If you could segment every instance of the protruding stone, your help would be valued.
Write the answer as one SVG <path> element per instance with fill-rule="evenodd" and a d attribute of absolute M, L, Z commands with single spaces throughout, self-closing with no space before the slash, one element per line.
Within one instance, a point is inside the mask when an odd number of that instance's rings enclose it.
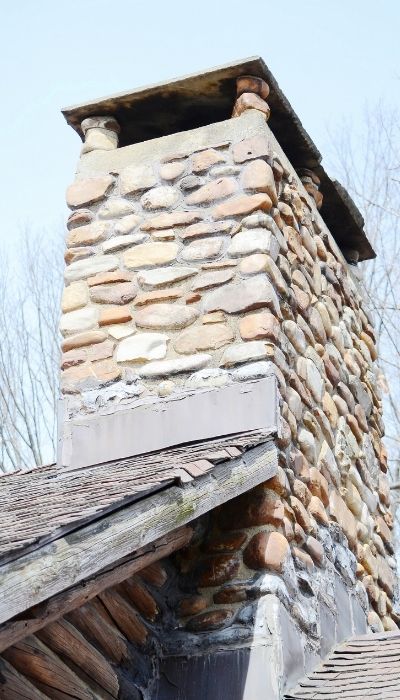
<path fill-rule="evenodd" d="M 140 284 L 146 288 L 161 287 L 170 284 L 174 284 L 178 282 L 183 281 L 198 273 L 198 269 L 193 267 L 181 267 L 171 267 L 163 269 L 148 270 L 140 272 L 138 275 L 138 280 Z"/>
<path fill-rule="evenodd" d="M 200 212 L 190 211 L 176 211 L 169 213 L 164 213 L 146 220 L 141 227 L 142 231 L 150 231 L 160 229 L 169 229 L 178 226 L 186 226 L 202 220 L 203 216 Z"/>
<path fill-rule="evenodd" d="M 157 303 L 136 311 L 135 322 L 138 327 L 161 329 L 180 329 L 189 325 L 195 321 L 199 313 L 196 309 L 179 304 Z"/>
<path fill-rule="evenodd" d="M 224 352 L 220 361 L 220 365 L 224 367 L 230 367 L 244 362 L 253 361 L 264 359 L 267 357 L 267 351 L 265 345 L 262 341 L 255 341 L 229 346 Z"/>
<path fill-rule="evenodd" d="M 169 163 L 165 163 L 160 166 L 160 177 L 165 180 L 169 181 L 173 181 L 182 176 L 186 168 L 186 161 L 174 161 Z"/>
<path fill-rule="evenodd" d="M 264 114 L 268 121 L 270 114 L 270 109 L 267 103 L 259 96 L 250 92 L 248 92 L 240 95 L 235 102 L 233 111 L 232 116 L 237 117 L 239 116 L 249 109 L 256 110 Z"/>
<path fill-rule="evenodd" d="M 64 289 L 62 299 L 62 310 L 64 314 L 84 307 L 87 303 L 89 299 L 88 285 L 82 281 L 80 282 L 74 282 Z"/>
<path fill-rule="evenodd" d="M 232 194 L 238 190 L 238 185 L 236 179 L 229 177 L 224 177 L 210 182 L 204 185 L 197 190 L 186 197 L 187 204 L 194 205 L 198 205 L 202 204 L 207 205 L 211 204 L 217 200 L 222 199 Z"/>
<path fill-rule="evenodd" d="M 143 377 L 148 377 L 148 378 L 172 375 L 180 373 L 195 371 L 202 368 L 211 360 L 211 356 L 207 354 L 199 354 L 195 355 L 167 360 L 163 360 L 150 362 L 138 370 L 138 374 Z"/>
<path fill-rule="evenodd" d="M 268 194 L 274 206 L 276 206 L 278 202 L 274 177 L 271 166 L 263 160 L 259 159 L 253 161 L 245 166 L 241 178 L 241 182 L 244 189 L 257 192 L 264 192 Z"/>
<path fill-rule="evenodd" d="M 135 209 L 134 205 L 130 202 L 124 199 L 113 197 L 115 198 L 109 198 L 100 208 L 98 212 L 98 217 L 104 220 L 113 219 L 127 216 L 134 213 Z"/>
<path fill-rule="evenodd" d="M 203 291 L 226 283 L 230 281 L 233 277 L 235 273 L 233 269 L 222 269 L 220 270 L 212 270 L 208 272 L 203 273 L 196 278 L 192 286 L 192 291 Z"/>
<path fill-rule="evenodd" d="M 115 324 L 124 323 L 132 320 L 132 315 L 129 306 L 110 306 L 101 309 L 99 315 L 99 325 L 103 326 Z"/>
<path fill-rule="evenodd" d="M 130 233 L 142 222 L 142 218 L 136 214 L 132 214 L 123 217 L 116 222 L 114 226 L 114 231 L 115 235 L 126 235 Z"/>
<path fill-rule="evenodd" d="M 109 175 L 108 175 L 86 179 L 78 179 L 73 184 L 68 187 L 66 196 L 67 204 L 70 208 L 76 208 L 89 205 L 104 198 L 107 192 L 113 183 L 113 178 Z"/>
<path fill-rule="evenodd" d="M 202 261 L 214 258 L 219 256 L 222 250 L 224 240 L 216 237 L 214 238 L 207 238 L 196 240 L 188 244 L 183 250 L 181 254 L 182 259 L 189 262 L 194 261 Z"/>
<path fill-rule="evenodd" d="M 93 329 L 98 325 L 98 310 L 93 307 L 85 307 L 85 308 L 73 311 L 63 315 L 60 324 L 60 329 L 63 334 L 74 334 Z"/>
<path fill-rule="evenodd" d="M 104 253 L 113 253 L 134 245 L 140 244 L 144 242 L 147 238 L 146 234 L 140 233 L 135 233 L 135 234 L 115 236 L 106 241 L 102 245 L 102 249 Z"/>
<path fill-rule="evenodd" d="M 117 351 L 116 360 L 119 362 L 133 361 L 131 362 L 141 362 L 149 360 L 159 360 L 165 357 L 167 350 L 167 346 L 168 336 L 164 334 L 154 333 L 141 333 L 124 339 L 119 343 Z"/>
<path fill-rule="evenodd" d="M 174 206 L 177 202 L 179 198 L 179 191 L 172 187 L 167 185 L 163 186 L 160 186 L 150 190 L 143 195 L 141 199 L 142 209 L 149 210 L 166 209 Z"/>
<path fill-rule="evenodd" d="M 192 156 L 192 171 L 196 174 L 204 172 L 216 164 L 225 162 L 225 158 L 222 153 L 214 149 L 208 149 L 203 151 L 196 153 Z"/>
<path fill-rule="evenodd" d="M 171 242 L 162 243 L 156 242 L 149 242 L 151 243 L 140 244 L 127 251 L 123 255 L 123 260 L 126 267 L 130 269 L 139 269 L 147 267 L 155 267 L 167 264 L 175 260 L 178 252 L 178 244 Z"/>
<path fill-rule="evenodd" d="M 266 253 L 274 260 L 276 260 L 279 252 L 279 245 L 276 239 L 271 232 L 265 229 L 251 229 L 239 232 L 233 239 L 228 248 L 228 254 L 232 257 L 240 257 L 260 253 Z"/>
<path fill-rule="evenodd" d="M 100 256 L 95 256 L 82 260 L 75 261 L 68 266 L 64 273 L 65 281 L 70 282 L 82 279 L 86 279 L 97 274 L 115 270 L 119 265 L 119 258 L 113 255 L 102 255 Z"/>
<path fill-rule="evenodd" d="M 132 194 L 149 189 L 157 184 L 157 179 L 152 167 L 148 165 L 130 165 L 121 172 L 120 179 L 120 190 L 122 195 Z"/>
<path fill-rule="evenodd" d="M 270 197 L 264 193 L 257 193 L 259 194 L 247 195 L 240 195 L 233 197 L 218 205 L 213 209 L 212 214 L 215 219 L 223 218 L 233 216 L 239 216 L 249 214 L 257 210 L 270 211 L 272 204 Z"/>
<path fill-rule="evenodd" d="M 107 339 L 107 335 L 104 331 L 100 330 L 91 331 L 80 333 L 66 338 L 62 341 L 61 346 L 63 351 L 66 352 L 76 348 L 79 348 L 99 343 L 101 343 Z"/>
<path fill-rule="evenodd" d="M 230 342 L 234 339 L 234 332 L 225 324 L 216 323 L 205 326 L 197 326 L 185 330 L 179 335 L 174 344 L 175 349 L 178 353 L 185 354 L 192 354 L 201 351 L 218 349 Z"/>
<path fill-rule="evenodd" d="M 277 343 L 280 333 L 280 324 L 274 315 L 267 311 L 261 311 L 263 312 L 250 314 L 241 319 L 239 327 L 240 334 L 243 340 L 254 340 L 267 339 Z"/>
<path fill-rule="evenodd" d="M 135 307 L 144 306 L 148 304 L 167 301 L 174 300 L 181 298 L 183 293 L 182 290 L 183 289 L 170 287 L 166 289 L 154 290 L 140 294 L 137 297 L 135 301 Z"/>
<path fill-rule="evenodd" d="M 213 222 L 202 222 L 193 224 L 182 230 L 178 231 L 180 237 L 184 240 L 188 240 L 207 235 L 217 233 L 229 233 L 235 222 L 229 221 Z"/>
<path fill-rule="evenodd" d="M 275 292 L 271 284 L 262 276 L 255 276 L 237 284 L 231 283 L 219 289 L 210 292 L 204 300 L 204 312 L 217 311 L 224 311 L 231 314 L 249 311 L 259 308 L 269 307 L 279 315 L 279 302 Z"/>
<path fill-rule="evenodd" d="M 244 561 L 248 567 L 256 570 L 267 569 L 281 573 L 283 572 L 286 563 L 290 557 L 290 547 L 286 538 L 281 534 L 277 532 L 258 532 L 251 540 L 244 552 Z"/>
<path fill-rule="evenodd" d="M 132 274 L 124 272 L 117 270 L 119 271 L 114 271 L 102 273 L 99 273 L 87 279 L 88 286 L 93 287 L 99 285 L 104 285 L 114 283 L 119 283 L 130 282 L 132 279 Z"/>
<path fill-rule="evenodd" d="M 271 146 L 266 136 L 261 135 L 245 139 L 233 146 L 233 158 L 235 163 L 241 163 L 258 158 L 265 158 L 271 156 Z"/>
<path fill-rule="evenodd" d="M 101 285 L 97 285 L 91 288 L 90 296 L 92 301 L 98 303 L 123 305 L 131 301 L 136 297 L 138 289 L 136 285 L 132 282 L 126 282 L 121 284 Z"/>
<path fill-rule="evenodd" d="M 215 586 L 220 585 L 234 578 L 239 569 L 240 563 L 237 556 L 230 554 L 220 554 L 206 559 L 202 566 L 202 570 L 199 577 L 198 583 L 200 587 Z"/>

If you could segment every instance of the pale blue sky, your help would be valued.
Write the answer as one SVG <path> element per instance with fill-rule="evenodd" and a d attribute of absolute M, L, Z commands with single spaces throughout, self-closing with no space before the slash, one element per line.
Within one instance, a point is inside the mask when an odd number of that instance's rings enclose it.
<path fill-rule="evenodd" d="M 258 54 L 264 58 L 322 153 L 328 150 L 327 130 L 346 118 L 356 125 L 367 103 L 374 104 L 381 98 L 399 106 L 400 64 L 400 3 L 396 0 L 300 0 L 202 0 L 196 3 L 185 0 L 107 0 L 15 0 L 2 7 L 0 33 L 1 83 L 1 164 L 0 185 L 2 197 L 0 240 L 16 253 L 18 229 L 31 223 L 55 231 L 65 215 L 64 192 L 73 176 L 79 149 L 79 138 L 66 124 L 60 112 L 62 106 L 192 72 L 236 59 Z"/>

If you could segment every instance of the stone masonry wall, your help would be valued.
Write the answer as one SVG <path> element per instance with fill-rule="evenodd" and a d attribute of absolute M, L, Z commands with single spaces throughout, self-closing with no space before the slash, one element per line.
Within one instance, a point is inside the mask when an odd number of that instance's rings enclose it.
<path fill-rule="evenodd" d="M 373 366 L 376 359 L 375 335 L 356 280 L 317 211 L 322 198 L 312 174 L 299 178 L 272 135 L 260 110 L 248 109 L 234 120 L 118 150 L 88 152 L 82 155 L 78 177 L 68 190 L 67 201 L 72 211 L 68 223 L 63 321 L 62 387 L 72 411 L 93 411 L 114 401 L 129 402 L 133 397 L 166 396 L 182 390 L 259 378 L 275 371 L 281 394 L 282 428 L 277 441 L 280 457 L 279 476 L 212 513 L 197 542 L 181 559 L 179 627 L 169 653 L 178 653 L 186 633 L 198 649 L 218 640 L 228 639 L 227 630 L 235 627 L 254 631 L 254 617 L 262 596 L 275 594 L 307 640 L 311 654 L 320 655 L 328 630 L 353 619 L 351 632 L 366 612 L 372 630 L 395 629 L 395 582 L 386 452 L 383 446 L 382 406 Z"/>

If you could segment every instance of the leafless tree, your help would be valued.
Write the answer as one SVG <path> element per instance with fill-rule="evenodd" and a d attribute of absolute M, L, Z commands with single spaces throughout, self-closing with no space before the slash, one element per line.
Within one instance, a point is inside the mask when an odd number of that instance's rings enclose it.
<path fill-rule="evenodd" d="M 332 139 L 334 154 L 333 167 L 338 177 L 349 191 L 364 216 L 366 232 L 377 254 L 376 259 L 364 265 L 363 285 L 373 313 L 378 336 L 379 359 L 378 363 L 379 381 L 384 397 L 384 413 L 391 479 L 395 492 L 400 478 L 400 138 L 400 112 L 382 104 L 366 112 L 364 122 L 342 128 Z"/>
<path fill-rule="evenodd" d="M 56 411 L 58 392 L 58 327 L 62 281 L 62 238 L 28 231 L 21 238 L 18 247 L 18 255 L 8 256 L 3 253 L 0 281 L 0 325 L 1 331 L 0 354 L 0 473 L 29 468 L 54 460 L 56 440 Z"/>

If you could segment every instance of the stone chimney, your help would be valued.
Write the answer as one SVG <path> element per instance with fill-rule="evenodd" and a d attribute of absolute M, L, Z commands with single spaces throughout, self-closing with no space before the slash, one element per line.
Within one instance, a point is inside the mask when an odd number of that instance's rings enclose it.
<path fill-rule="evenodd" d="M 168 670 L 191 700 L 190 677 L 201 671 L 200 656 L 216 664 L 215 648 L 230 652 L 232 678 L 246 652 L 246 683 L 239 698 L 261 698 L 260 673 L 273 699 L 327 653 L 334 643 L 353 633 L 395 628 L 395 582 L 386 453 L 383 444 L 382 405 L 373 366 L 377 356 L 373 326 L 358 284 L 357 263 L 375 256 L 363 230 L 362 218 L 344 189 L 327 176 L 316 148 L 262 60 L 254 58 L 191 77 L 67 109 L 63 115 L 84 140 L 75 181 L 67 191 L 69 215 L 62 322 L 62 409 L 60 423 L 60 461 L 67 467 L 79 467 L 239 430 L 274 425 L 280 465 L 278 476 L 212 513 L 210 524 L 182 564 L 182 600 L 177 610 L 181 631 L 167 642 Z M 191 656 L 195 659 L 182 674 L 176 659 Z M 261 400 L 252 391 L 263 382 Z M 172 698 L 164 688 L 158 697 Z"/>

